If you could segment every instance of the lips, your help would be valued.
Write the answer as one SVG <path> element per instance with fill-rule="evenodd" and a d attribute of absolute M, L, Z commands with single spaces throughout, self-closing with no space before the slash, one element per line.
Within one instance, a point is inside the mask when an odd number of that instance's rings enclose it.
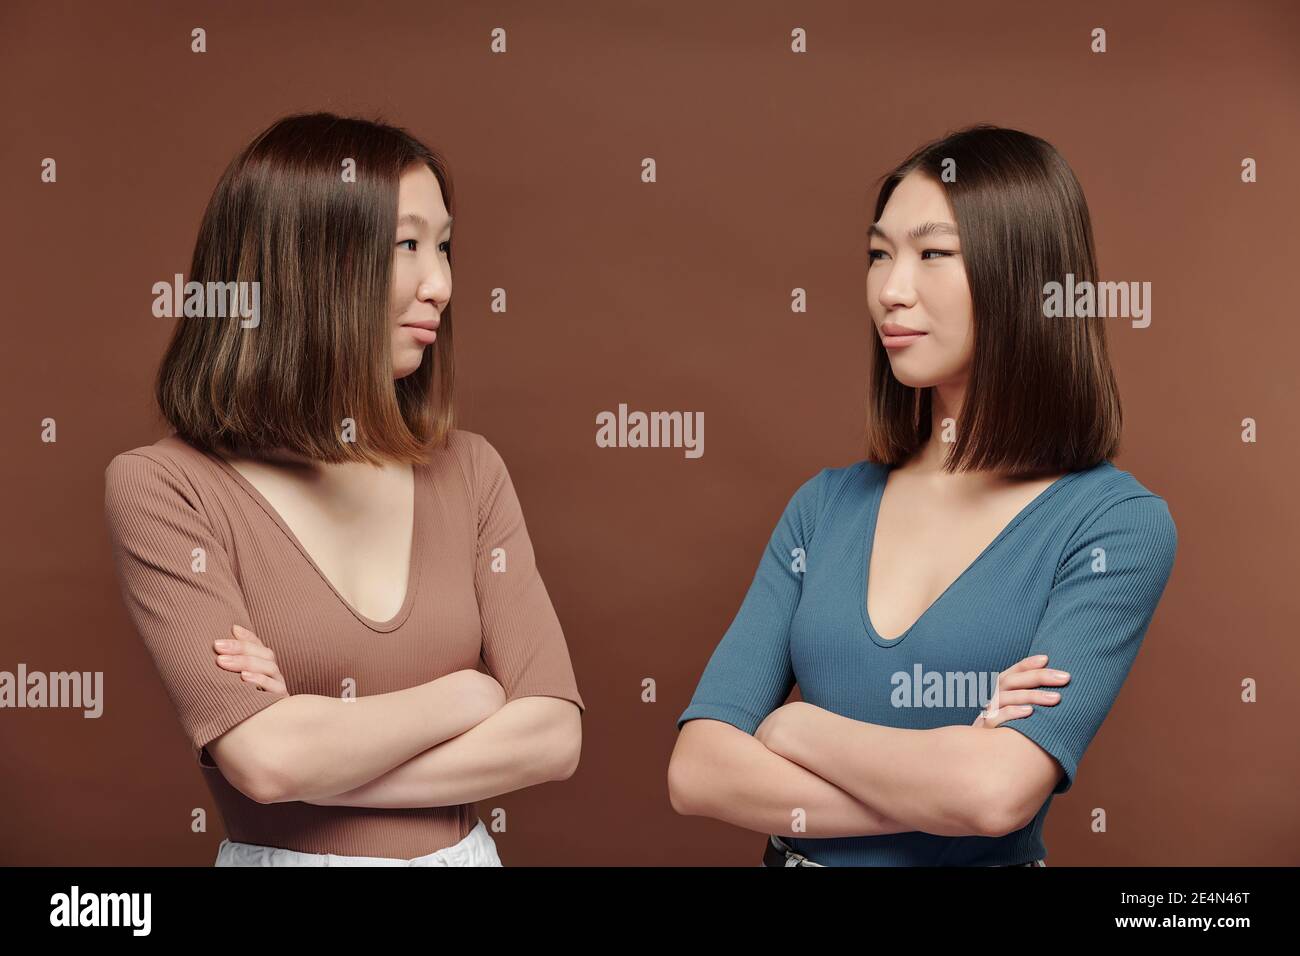
<path fill-rule="evenodd" d="M 436 338 L 436 329 L 439 324 L 439 320 L 435 319 L 404 323 L 402 327 L 409 329 L 414 340 L 423 347 L 432 344 Z"/>
<path fill-rule="evenodd" d="M 893 350 L 903 348 L 917 341 L 927 333 L 891 322 L 884 322 L 880 328 L 881 343 L 886 349 Z"/>

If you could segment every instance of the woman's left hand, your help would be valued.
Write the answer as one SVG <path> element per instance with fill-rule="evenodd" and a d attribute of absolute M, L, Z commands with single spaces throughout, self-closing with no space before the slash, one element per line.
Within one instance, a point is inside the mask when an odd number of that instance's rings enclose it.
<path fill-rule="evenodd" d="M 264 645 L 252 631 L 235 624 L 232 628 L 233 639 L 214 640 L 214 647 L 218 655 L 216 662 L 219 667 L 240 673 L 244 680 L 256 686 L 260 690 L 275 694 L 288 695 L 285 681 L 275 660 L 274 651 Z"/>

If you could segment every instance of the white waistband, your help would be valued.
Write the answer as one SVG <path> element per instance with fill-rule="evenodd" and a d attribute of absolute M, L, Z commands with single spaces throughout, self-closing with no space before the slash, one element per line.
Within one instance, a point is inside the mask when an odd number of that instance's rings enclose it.
<path fill-rule="evenodd" d="M 469 833 L 455 844 L 412 859 L 331 854 L 308 853 L 285 848 L 260 845 L 222 839 L 214 866 L 502 866 L 495 844 L 484 823 L 480 818 Z"/>

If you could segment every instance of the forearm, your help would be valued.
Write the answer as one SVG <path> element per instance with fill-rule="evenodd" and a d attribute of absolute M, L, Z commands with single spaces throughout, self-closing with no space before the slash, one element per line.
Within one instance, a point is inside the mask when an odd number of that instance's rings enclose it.
<path fill-rule="evenodd" d="M 509 702 L 472 728 L 423 752 L 383 774 L 348 791 L 306 801 L 320 805 L 396 808 L 462 805 L 566 776 L 576 761 L 575 735 L 580 738 L 580 720 L 575 707 L 557 708 L 550 698 L 524 697 Z"/>
<path fill-rule="evenodd" d="M 682 751 L 681 764 L 671 769 L 684 795 L 679 812 L 718 819 L 760 833 L 818 838 L 877 835 L 909 831 L 916 828 L 889 818 L 827 780 L 772 751 L 748 733 L 719 721 L 706 721 L 709 726 L 690 729 L 693 739 Z"/>
<path fill-rule="evenodd" d="M 948 726 L 925 730 L 900 729 L 853 720 L 803 702 L 784 706 L 801 708 L 788 719 L 779 720 L 764 742 L 774 751 L 832 783 L 885 815 L 908 822 L 910 829 L 946 836 L 986 835 L 984 821 L 995 815 L 988 793 L 991 734 L 973 726 Z"/>
<path fill-rule="evenodd" d="M 277 782 L 275 802 L 303 801 L 355 788 L 391 770 L 414 756 L 461 733 L 482 720 L 499 705 L 465 679 L 466 672 L 460 672 L 395 692 L 349 699 L 312 695 L 293 695 L 267 709 L 280 711 L 279 721 L 265 731 L 264 751 Z"/>

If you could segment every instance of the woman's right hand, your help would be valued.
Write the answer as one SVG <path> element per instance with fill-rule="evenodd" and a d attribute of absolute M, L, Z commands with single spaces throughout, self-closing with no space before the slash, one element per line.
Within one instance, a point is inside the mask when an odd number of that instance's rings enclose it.
<path fill-rule="evenodd" d="M 217 656 L 215 662 L 218 666 L 229 671 L 240 673 L 243 680 L 255 686 L 261 691 L 288 696 L 286 683 L 276 661 L 273 650 L 265 646 L 253 632 L 239 625 L 232 625 L 232 638 L 213 641 Z"/>
<path fill-rule="evenodd" d="M 971 726 L 995 728 L 1008 721 L 1028 716 L 1033 710 L 1033 703 L 1052 707 L 1059 702 L 1060 694 L 1056 691 L 1041 689 L 1046 685 L 1063 685 L 1069 681 L 1070 674 L 1045 667 L 1048 659 L 1046 655 L 1037 655 L 1023 659 L 999 675 L 993 697 L 986 708 L 977 717 Z"/>

